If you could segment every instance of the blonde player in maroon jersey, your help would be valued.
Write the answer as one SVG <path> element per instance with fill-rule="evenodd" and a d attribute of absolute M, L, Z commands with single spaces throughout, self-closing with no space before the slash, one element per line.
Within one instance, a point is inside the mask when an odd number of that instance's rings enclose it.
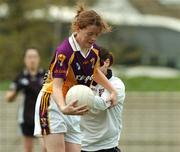
<path fill-rule="evenodd" d="M 86 10 L 81 6 L 80 6 L 74 19 L 72 23 L 72 29 L 73 33 L 69 38 L 65 38 L 63 42 L 58 46 L 55 53 L 50 65 L 48 74 L 46 80 L 37 100 L 35 114 L 35 135 L 43 137 L 44 142 L 48 152 L 76 152 L 80 151 L 81 146 L 81 133 L 79 124 L 80 120 L 80 116 L 71 116 L 74 115 L 82 115 L 87 112 L 88 109 L 86 105 L 80 106 L 76 106 L 77 101 L 73 101 L 69 104 L 65 104 L 64 98 L 67 92 L 70 87 L 76 84 L 82 84 L 88 86 L 90 86 L 93 80 L 105 87 L 111 93 L 109 97 L 112 105 L 116 105 L 116 91 L 99 69 L 99 48 L 95 44 L 96 39 L 102 32 L 106 32 L 110 31 L 110 28 L 95 11 L 91 10 Z"/>

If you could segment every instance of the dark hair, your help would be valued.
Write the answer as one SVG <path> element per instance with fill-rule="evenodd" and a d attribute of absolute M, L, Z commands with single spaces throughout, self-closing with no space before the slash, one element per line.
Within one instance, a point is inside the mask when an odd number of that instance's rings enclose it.
<path fill-rule="evenodd" d="M 95 12 L 97 11 L 91 10 L 86 10 L 84 6 L 85 5 L 79 4 L 78 6 L 77 13 L 73 21 L 71 26 L 72 32 L 75 32 L 78 28 L 82 29 L 87 27 L 89 25 L 95 25 L 99 27 L 100 27 L 101 34 L 103 32 L 109 32 L 111 31 L 111 27 L 104 21 L 98 13 Z"/>
<path fill-rule="evenodd" d="M 110 65 L 108 66 L 111 66 L 112 65 L 114 61 L 113 56 L 113 54 L 106 49 L 102 47 L 100 47 L 99 58 L 100 56 L 100 66 L 103 66 L 104 65 L 104 61 L 107 59 L 111 60 L 110 61 Z"/>

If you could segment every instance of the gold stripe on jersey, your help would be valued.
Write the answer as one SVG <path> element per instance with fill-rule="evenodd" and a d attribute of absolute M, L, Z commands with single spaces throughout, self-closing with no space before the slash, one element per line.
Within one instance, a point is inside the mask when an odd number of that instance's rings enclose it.
<path fill-rule="evenodd" d="M 92 51 L 96 54 L 97 58 L 97 60 L 95 66 L 97 68 L 101 67 L 100 66 L 100 62 L 99 51 L 97 49 L 93 48 L 92 47 Z"/>
<path fill-rule="evenodd" d="M 93 74 L 94 76 L 95 71 L 100 67 L 100 63 L 99 52 L 97 49 L 93 48 L 92 51 L 96 54 L 97 58 L 97 59 L 96 63 L 94 67 Z M 93 82 L 94 81 L 91 81 L 91 86 Z"/>

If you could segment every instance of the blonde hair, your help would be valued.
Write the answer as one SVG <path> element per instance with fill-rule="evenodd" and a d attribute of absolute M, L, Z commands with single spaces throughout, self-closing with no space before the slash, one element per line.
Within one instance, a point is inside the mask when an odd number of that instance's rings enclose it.
<path fill-rule="evenodd" d="M 78 28 L 82 29 L 87 27 L 89 25 L 95 25 L 99 27 L 100 27 L 101 34 L 102 33 L 110 32 L 111 31 L 111 27 L 102 19 L 100 15 L 93 10 L 86 10 L 84 6 L 85 5 L 80 4 L 78 5 L 76 6 L 78 6 L 77 13 L 72 23 L 71 28 L 72 32 L 78 31 L 77 30 Z"/>

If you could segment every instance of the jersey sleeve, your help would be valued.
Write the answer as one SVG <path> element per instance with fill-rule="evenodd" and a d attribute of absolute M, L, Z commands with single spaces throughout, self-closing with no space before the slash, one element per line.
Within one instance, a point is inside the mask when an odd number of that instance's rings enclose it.
<path fill-rule="evenodd" d="M 111 106 L 111 102 L 106 99 L 103 98 L 97 95 L 96 94 L 94 101 L 95 99 L 94 104 L 94 108 L 100 110 L 104 110 L 110 107 Z M 109 93 L 108 96 L 106 97 L 109 97 Z"/>
<path fill-rule="evenodd" d="M 23 89 L 23 87 L 21 83 L 21 76 L 19 75 L 14 79 L 15 80 L 11 82 L 9 88 L 10 90 L 18 92 L 19 91 Z"/>
<path fill-rule="evenodd" d="M 55 63 L 54 67 L 52 71 L 52 74 L 53 78 L 61 78 L 65 80 L 66 79 L 66 75 L 68 67 L 68 63 L 69 59 L 68 56 L 67 56 L 65 51 L 57 51 L 55 57 Z"/>
<path fill-rule="evenodd" d="M 125 92 L 125 86 L 123 82 L 118 78 L 114 78 L 116 79 L 112 82 L 112 84 L 115 88 L 117 91 L 117 103 L 119 104 L 123 104 L 124 103 L 125 95 L 126 95 Z"/>

